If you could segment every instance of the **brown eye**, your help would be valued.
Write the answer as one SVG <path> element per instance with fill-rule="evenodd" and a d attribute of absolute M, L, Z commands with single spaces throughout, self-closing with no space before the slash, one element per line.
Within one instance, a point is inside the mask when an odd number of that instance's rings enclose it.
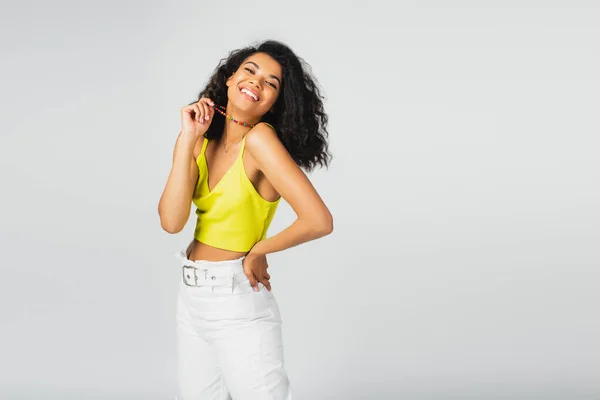
<path fill-rule="evenodd" d="M 249 69 L 250 68 L 246 68 L 244 69 L 253 74 L 254 74 L 253 70 Z"/>

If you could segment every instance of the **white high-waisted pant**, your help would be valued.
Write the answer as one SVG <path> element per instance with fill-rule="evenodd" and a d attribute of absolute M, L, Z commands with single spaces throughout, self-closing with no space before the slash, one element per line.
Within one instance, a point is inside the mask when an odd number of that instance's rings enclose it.
<path fill-rule="evenodd" d="M 282 337 L 282 321 L 275 297 L 262 283 L 258 283 L 260 290 L 255 292 L 243 271 L 242 261 L 245 257 L 224 261 L 188 260 L 185 249 L 176 255 L 181 261 L 181 278 L 176 311 L 178 400 L 292 400 L 290 384 L 284 367 Z"/>

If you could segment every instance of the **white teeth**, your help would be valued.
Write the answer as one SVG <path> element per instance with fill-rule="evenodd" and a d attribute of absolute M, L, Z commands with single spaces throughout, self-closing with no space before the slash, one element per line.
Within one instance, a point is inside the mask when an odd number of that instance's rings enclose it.
<path fill-rule="evenodd" d="M 247 94 L 254 98 L 255 101 L 258 101 L 258 97 L 250 91 L 244 88 L 244 89 L 241 90 L 242 92 Z"/>

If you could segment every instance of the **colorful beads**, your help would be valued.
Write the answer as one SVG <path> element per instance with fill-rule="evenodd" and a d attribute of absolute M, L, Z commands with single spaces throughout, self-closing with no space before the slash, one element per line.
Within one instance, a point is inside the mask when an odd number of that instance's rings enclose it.
<path fill-rule="evenodd" d="M 216 105 L 216 103 L 213 107 L 214 109 L 223 115 L 227 118 L 234 122 L 244 126 L 253 128 L 254 126 L 254 124 L 250 124 L 243 122 L 237 120 L 232 117 L 227 115 L 224 111 L 226 108 L 220 105 Z"/>

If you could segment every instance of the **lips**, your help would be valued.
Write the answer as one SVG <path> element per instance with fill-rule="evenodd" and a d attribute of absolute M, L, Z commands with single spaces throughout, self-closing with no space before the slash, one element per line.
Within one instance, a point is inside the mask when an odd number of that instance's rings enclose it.
<path fill-rule="evenodd" d="M 247 98 L 253 101 L 257 101 L 260 100 L 260 97 L 259 97 L 257 92 L 247 87 L 240 87 L 240 92 Z M 244 93 L 243 90 L 247 91 L 253 94 L 256 98 L 254 98 L 250 95 L 248 93 Z"/>

